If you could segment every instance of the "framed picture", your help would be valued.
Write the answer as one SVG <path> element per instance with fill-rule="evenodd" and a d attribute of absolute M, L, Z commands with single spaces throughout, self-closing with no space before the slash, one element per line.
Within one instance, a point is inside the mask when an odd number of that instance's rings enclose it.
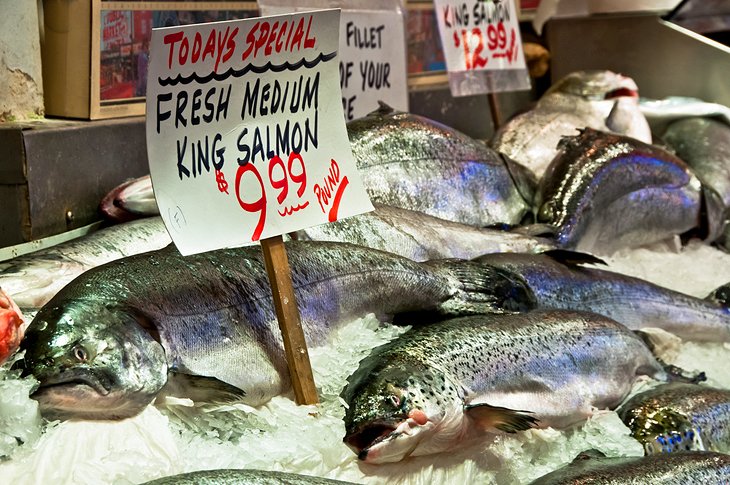
<path fill-rule="evenodd" d="M 45 37 L 42 50 L 46 114 L 53 116 L 94 119 L 141 115 L 145 113 L 145 96 L 149 41 L 153 28 L 204 22 L 249 18 L 259 16 L 257 2 L 225 1 L 153 1 L 131 0 L 121 1 L 99 0 L 84 1 L 44 0 Z"/>

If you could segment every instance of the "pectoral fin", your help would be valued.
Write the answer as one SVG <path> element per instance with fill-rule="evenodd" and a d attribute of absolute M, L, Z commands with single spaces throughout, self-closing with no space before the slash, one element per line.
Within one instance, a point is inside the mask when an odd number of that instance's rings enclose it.
<path fill-rule="evenodd" d="M 214 378 L 202 376 L 186 374 L 175 372 L 170 372 L 165 386 L 161 391 L 159 396 L 171 396 L 179 398 L 188 398 L 195 402 L 216 403 L 223 403 L 239 401 L 246 395 L 243 390 Z"/>
<path fill-rule="evenodd" d="M 508 433 L 512 433 L 529 429 L 537 426 L 538 419 L 531 415 L 530 411 L 516 410 L 484 404 L 464 405 L 465 415 L 476 422 L 481 428 L 495 428 Z"/>

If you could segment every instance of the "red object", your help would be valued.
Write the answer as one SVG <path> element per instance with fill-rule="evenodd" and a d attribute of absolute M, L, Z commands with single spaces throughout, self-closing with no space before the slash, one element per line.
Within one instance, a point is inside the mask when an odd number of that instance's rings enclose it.
<path fill-rule="evenodd" d="M 5 362 L 17 349 L 23 337 L 25 328 L 23 316 L 16 304 L 0 289 L 0 363 Z"/>

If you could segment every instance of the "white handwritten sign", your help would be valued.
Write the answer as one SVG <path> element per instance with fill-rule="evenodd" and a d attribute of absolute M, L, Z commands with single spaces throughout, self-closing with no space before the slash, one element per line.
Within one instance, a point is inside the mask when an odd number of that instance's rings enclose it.
<path fill-rule="evenodd" d="M 399 110 L 408 111 L 408 97 L 403 17 L 392 12 L 343 10 L 340 31 L 340 78 L 344 113 L 347 121 L 364 116 L 379 107 L 379 100 Z"/>
<path fill-rule="evenodd" d="M 147 142 L 151 176 L 160 212 L 180 252 L 185 255 L 250 242 L 372 210 L 369 199 L 357 173 L 345 127 L 340 96 L 337 52 L 339 15 L 338 9 L 244 20 L 155 29 L 152 36 L 147 94 Z"/>
<path fill-rule="evenodd" d="M 328 0 L 327 3 L 342 6 L 340 26 L 339 59 L 340 84 L 342 91 L 342 101 L 344 114 L 347 121 L 362 117 L 379 108 L 379 100 L 399 110 L 408 111 L 408 95 L 406 57 L 403 11 L 402 5 L 397 1 L 382 1 L 375 5 L 368 6 L 368 1 L 338 1 Z M 259 0 L 263 14 L 276 14 L 307 11 L 323 3 L 322 0 Z"/>
<path fill-rule="evenodd" d="M 520 69 L 526 69 L 517 15 L 515 11 L 513 0 L 470 0 L 466 1 L 448 0 L 434 0 L 437 19 L 448 70 L 454 72 L 481 70 L 486 71 Z"/>

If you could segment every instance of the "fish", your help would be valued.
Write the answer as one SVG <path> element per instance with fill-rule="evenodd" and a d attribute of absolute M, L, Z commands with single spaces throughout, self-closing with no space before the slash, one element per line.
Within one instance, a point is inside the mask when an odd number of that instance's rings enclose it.
<path fill-rule="evenodd" d="M 704 193 L 707 233 L 705 237 L 707 241 L 714 241 L 722 236 L 727 227 L 730 216 L 730 125 L 711 118 L 695 117 L 682 119 L 672 122 L 667 128 L 662 137 L 663 141 L 673 149 L 677 156 L 689 165 L 702 184 Z M 727 247 L 730 240 L 725 239 L 722 243 Z"/>
<path fill-rule="evenodd" d="M 495 254 L 478 257 L 475 261 L 510 272 L 524 280 L 535 295 L 538 308 L 554 308 L 589 311 L 607 316 L 635 330 L 651 327 L 660 328 L 687 340 L 730 342 L 730 309 L 718 302 L 694 297 L 656 285 L 644 280 L 596 268 L 582 266 L 581 264 L 602 262 L 597 258 L 571 252 L 554 251 L 537 255 L 521 254 Z"/>
<path fill-rule="evenodd" d="M 647 120 L 653 132 L 662 134 L 670 122 L 683 118 L 700 117 L 713 117 L 724 121 L 730 125 L 730 108 L 724 105 L 705 101 L 701 99 L 697 98 L 682 96 L 671 96 L 661 99 L 639 98 L 639 108 Z"/>
<path fill-rule="evenodd" d="M 490 143 L 494 149 L 529 169 L 539 181 L 547 167 L 558 152 L 561 137 L 574 135 L 577 129 L 588 127 L 598 130 L 611 131 L 629 136 L 648 143 L 652 143 L 651 130 L 638 105 L 638 88 L 633 79 L 610 71 L 578 71 L 568 75 L 557 82 L 541 97 L 534 108 L 514 117 L 496 131 Z"/>
<path fill-rule="evenodd" d="M 663 381 L 669 377 L 639 337 L 622 325 L 606 317 L 591 313 L 560 310 L 535 310 L 527 313 L 468 316 L 413 328 L 392 341 L 375 349 L 349 378 L 340 396 L 347 404 L 344 420 L 346 432 L 344 441 L 364 462 L 376 464 L 400 461 L 408 457 L 442 452 L 490 431 L 511 433 L 536 427 L 564 428 L 592 416 L 595 409 L 616 407 L 629 392 L 636 377 L 646 375 Z"/>
<path fill-rule="evenodd" d="M 110 261 L 134 254 L 162 248 L 170 244 L 171 239 L 160 217 L 155 217 L 115 225 L 95 231 L 81 237 L 5 261 L 0 262 L 0 284 L 22 309 L 27 310 L 39 309 L 46 303 L 62 288 L 80 274 L 91 268 Z"/>
<path fill-rule="evenodd" d="M 380 108 L 366 116 L 349 122 L 347 128 L 352 150 L 360 176 L 372 202 L 421 212 L 443 219 L 479 227 L 501 224 L 518 224 L 530 208 L 519 192 L 506 164 L 499 155 L 484 144 L 440 123 L 417 115 L 396 111 L 382 103 Z"/>
<path fill-rule="evenodd" d="M 42 414 L 50 419 L 120 419 L 137 414 L 154 399 L 168 381 L 168 372 L 225 398 L 257 406 L 291 388 L 263 256 L 258 246 L 219 250 L 183 257 L 173 245 L 163 249 L 123 258 L 92 269 L 80 275 L 49 301 L 36 315 L 21 345 L 26 357 L 20 362 L 24 375 L 32 374 L 41 384 L 32 397 L 39 402 Z M 431 311 L 451 316 L 491 311 L 523 311 L 535 305 L 531 294 L 523 292 L 524 283 L 470 261 L 448 260 L 417 263 L 397 255 L 344 243 L 290 241 L 286 246 L 303 331 L 309 346 L 322 346 L 337 325 L 373 313 L 384 319 L 398 312 Z"/>
<path fill-rule="evenodd" d="M 352 484 L 347 482 L 313 476 L 282 472 L 250 469 L 219 469 L 217 470 L 203 470 L 165 477 L 147 482 L 142 485 L 339 485 Z"/>
<path fill-rule="evenodd" d="M 631 429 L 632 436 L 642 443 L 647 454 L 675 452 L 689 450 L 708 450 L 726 453 L 730 451 L 730 390 L 718 389 L 699 384 L 674 382 L 660 385 L 632 397 L 622 405 L 618 411 L 620 419 Z"/>
<path fill-rule="evenodd" d="M 622 248 L 645 245 L 684 233 L 700 225 L 701 184 L 689 167 L 680 159 L 666 151 L 628 137 L 585 128 L 579 135 L 562 139 L 560 152 L 551 163 L 541 180 L 536 198 L 537 222 L 552 231 L 557 245 L 562 248 L 601 254 L 610 254 Z"/>
<path fill-rule="evenodd" d="M 487 253 L 502 252 L 542 252 L 554 248 L 554 244 L 548 239 L 527 236 L 519 233 L 489 228 L 478 228 L 437 218 L 420 212 L 382 205 L 374 204 L 375 210 L 370 212 L 342 219 L 329 224 L 318 225 L 298 231 L 292 235 L 297 240 L 309 240 L 347 242 L 390 252 L 417 261 L 448 258 L 471 259 Z"/>
<path fill-rule="evenodd" d="M 726 485 L 730 477 L 730 455 L 712 452 L 693 451 L 663 455 L 651 455 L 643 457 L 607 457 L 602 453 L 594 450 L 579 454 L 571 463 L 532 482 L 531 485 L 576 485 L 583 484 L 604 485 L 685 485 L 689 484 L 706 485 Z"/>
<path fill-rule="evenodd" d="M 108 219 L 117 222 L 125 222 L 144 217 L 156 216 L 160 214 L 155 198 L 150 174 L 134 179 L 128 180 L 111 190 L 102 200 L 99 207 L 100 212 Z"/>
<path fill-rule="evenodd" d="M 4 363 L 18 348 L 29 322 L 12 299 L 0 287 L 0 364 Z"/>

